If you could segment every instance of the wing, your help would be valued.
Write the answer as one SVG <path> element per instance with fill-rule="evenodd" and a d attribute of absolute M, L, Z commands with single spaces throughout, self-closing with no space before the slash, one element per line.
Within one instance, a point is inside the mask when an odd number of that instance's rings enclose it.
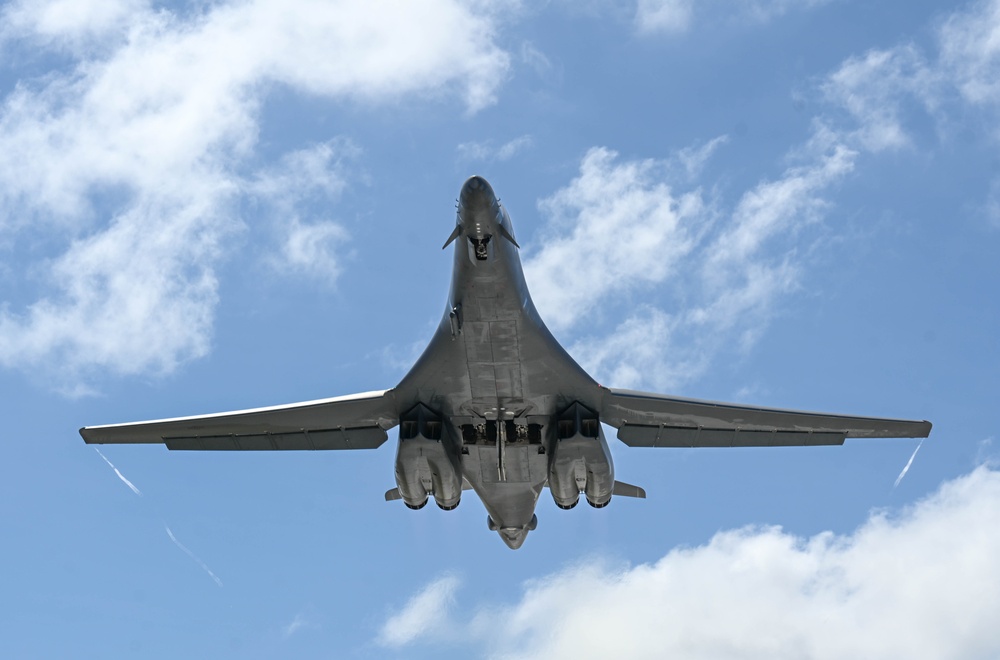
<path fill-rule="evenodd" d="M 387 439 L 386 430 L 399 423 L 393 390 L 385 390 L 270 407 L 205 415 L 81 428 L 80 432 L 85 442 L 93 444 L 122 443 L 162 443 L 172 450 L 300 450 L 377 448 Z"/>
<path fill-rule="evenodd" d="M 759 407 L 680 398 L 657 394 L 602 387 L 603 395 L 600 416 L 602 421 L 618 428 L 618 438 L 629 446 L 650 447 L 711 447 L 840 445 L 849 437 L 881 438 L 894 437 L 927 437 L 931 429 L 931 422 L 893 419 L 859 417 Z"/>

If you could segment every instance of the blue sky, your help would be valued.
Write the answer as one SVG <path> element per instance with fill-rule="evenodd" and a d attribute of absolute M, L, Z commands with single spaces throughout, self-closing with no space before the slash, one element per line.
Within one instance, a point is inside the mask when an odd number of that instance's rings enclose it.
<path fill-rule="evenodd" d="M 0 467 L 0 654 L 11 657 L 582 657 L 595 653 L 636 657 L 990 657 L 1000 654 L 1000 476 L 996 441 L 1000 384 L 1000 2 L 717 1 L 328 3 L 81 1 L 6 2 L 0 10 L 0 368 L 6 458 Z M 461 182 L 475 172 L 488 178 L 512 215 L 531 291 L 545 320 L 574 357 L 604 384 L 773 406 L 932 420 L 935 429 L 914 458 L 918 440 L 851 441 L 839 448 L 635 451 L 613 442 L 618 478 L 646 487 L 649 499 L 560 512 L 543 493 L 537 530 L 516 553 L 487 530 L 483 506 L 470 496 L 453 513 L 381 501 L 392 482 L 395 435 L 379 450 L 355 453 L 173 453 L 147 446 L 85 447 L 79 426 L 247 408 L 392 387 L 420 352 L 444 310 L 451 260 L 443 251 Z"/>

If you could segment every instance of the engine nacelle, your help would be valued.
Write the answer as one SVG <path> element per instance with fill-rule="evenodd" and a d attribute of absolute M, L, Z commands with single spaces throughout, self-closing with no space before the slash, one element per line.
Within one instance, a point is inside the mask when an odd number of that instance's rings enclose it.
<path fill-rule="evenodd" d="M 438 506 L 446 511 L 456 508 L 460 502 L 462 490 L 462 479 L 457 452 L 453 451 L 454 444 L 440 417 L 422 404 L 418 404 L 401 418 L 395 466 L 395 477 L 400 495 L 406 506 L 412 509 L 419 509 L 426 505 L 429 496 L 433 495 Z"/>
<path fill-rule="evenodd" d="M 556 431 L 549 454 L 549 487 L 556 505 L 564 509 L 573 508 L 578 502 L 580 493 L 585 492 L 588 503 L 599 508 L 605 506 L 610 502 L 614 486 L 614 474 L 613 461 L 597 414 L 580 404 L 576 402 L 557 417 Z"/>

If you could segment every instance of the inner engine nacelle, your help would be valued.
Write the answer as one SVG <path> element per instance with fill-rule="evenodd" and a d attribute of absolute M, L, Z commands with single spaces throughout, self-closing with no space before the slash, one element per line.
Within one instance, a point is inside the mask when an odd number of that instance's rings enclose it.
<path fill-rule="evenodd" d="M 614 485 L 614 474 L 613 461 L 597 414 L 577 402 L 573 404 L 557 417 L 556 431 L 549 454 L 549 487 L 556 505 L 564 509 L 573 508 L 578 502 L 580 493 L 584 491 L 589 504 L 599 508 L 607 505 L 610 501 Z"/>
<path fill-rule="evenodd" d="M 445 510 L 455 509 L 460 502 L 462 490 L 462 480 L 457 452 L 453 450 L 455 444 L 440 417 L 422 404 L 418 404 L 401 418 L 395 466 L 395 478 L 400 495 L 406 506 L 412 509 L 419 509 L 426 505 L 429 496 L 433 495 L 438 506 Z"/>

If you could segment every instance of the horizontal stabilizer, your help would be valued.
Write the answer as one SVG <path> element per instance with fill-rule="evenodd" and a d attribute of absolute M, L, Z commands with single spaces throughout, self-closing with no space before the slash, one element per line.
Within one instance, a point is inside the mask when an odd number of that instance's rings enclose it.
<path fill-rule="evenodd" d="M 612 492 L 614 496 L 618 496 L 645 499 L 647 494 L 643 488 L 620 481 L 615 481 Z"/>

